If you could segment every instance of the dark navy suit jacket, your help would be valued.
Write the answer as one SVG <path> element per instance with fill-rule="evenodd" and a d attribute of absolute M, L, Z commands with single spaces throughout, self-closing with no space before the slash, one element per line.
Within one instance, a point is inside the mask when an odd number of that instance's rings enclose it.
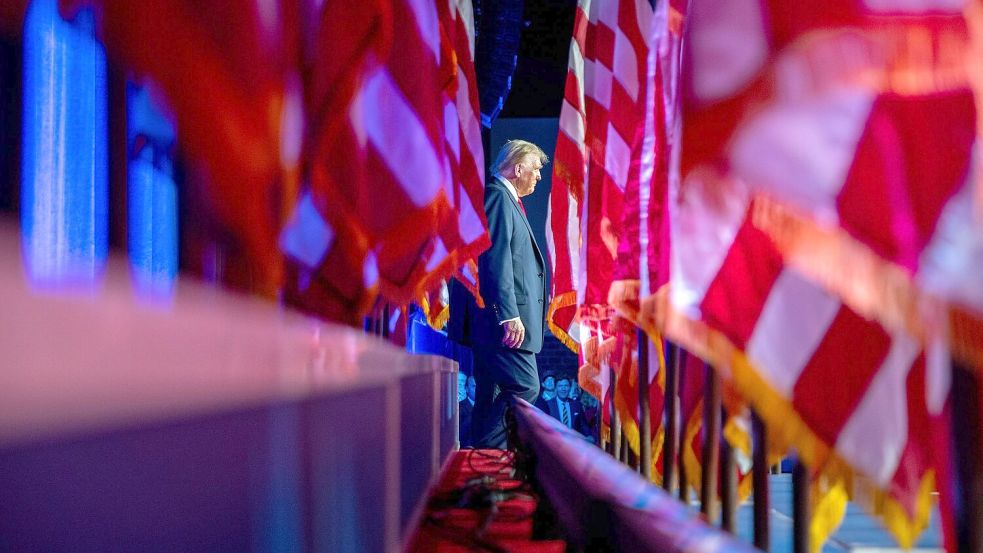
<path fill-rule="evenodd" d="M 529 223 L 512 194 L 498 178 L 493 178 L 485 187 L 484 205 L 492 244 L 478 259 L 480 291 L 485 304 L 485 309 L 478 309 L 476 304 L 459 294 L 451 298 L 452 325 L 449 331 L 451 339 L 476 346 L 502 347 L 503 328 L 499 322 L 519 317 L 525 328 L 525 338 L 518 349 L 538 353 L 542 347 L 546 311 L 545 260 L 536 242 Z M 465 305 L 465 309 L 459 309 L 454 304 L 456 299 Z"/>
<path fill-rule="evenodd" d="M 584 415 L 581 402 L 573 400 L 567 400 L 570 412 L 571 428 L 584 435 L 589 435 L 590 431 Z M 559 404 L 562 401 L 559 397 L 555 397 L 547 402 L 547 412 L 556 419 L 562 421 Z"/>

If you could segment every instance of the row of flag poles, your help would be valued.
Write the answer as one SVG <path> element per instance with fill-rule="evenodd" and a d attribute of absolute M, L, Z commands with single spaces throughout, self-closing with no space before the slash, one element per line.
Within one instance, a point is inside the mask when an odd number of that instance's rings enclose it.
<path fill-rule="evenodd" d="M 813 494 L 810 545 L 816 550 L 841 520 L 849 497 L 880 518 L 901 545 L 909 548 L 928 523 L 933 493 L 938 490 L 947 547 L 955 549 L 949 420 L 951 363 L 983 368 L 983 212 L 977 108 L 983 74 L 978 55 L 983 37 L 983 4 L 960 0 L 840 0 L 816 4 L 778 0 L 582 1 L 577 8 L 556 152 L 548 231 L 554 285 L 548 324 L 555 335 L 581 355 L 580 385 L 611 403 L 632 451 L 651 447 L 654 479 L 661 479 L 659 458 L 666 435 L 661 414 L 666 397 L 665 338 L 689 351 L 688 364 L 708 362 L 724 385 L 724 433 L 737 456 L 741 495 L 747 498 L 752 410 L 769 431 L 767 460 L 793 452 L 808 469 Z M 688 365 L 679 386 L 682 444 L 679 454 L 688 481 L 700 489 L 701 369 Z M 652 421 L 639 421 L 639 387 L 647 388 Z M 638 339 L 649 341 L 646 376 L 640 380 Z"/>

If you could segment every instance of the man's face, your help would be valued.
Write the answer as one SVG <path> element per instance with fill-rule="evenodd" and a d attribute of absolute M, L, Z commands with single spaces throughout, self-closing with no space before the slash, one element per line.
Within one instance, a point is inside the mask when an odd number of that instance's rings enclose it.
<path fill-rule="evenodd" d="M 469 378 L 466 374 L 458 372 L 458 402 L 463 401 L 466 397 L 466 384 Z"/>
<path fill-rule="evenodd" d="M 475 402 L 476 387 L 476 383 L 474 378 L 469 376 L 467 380 L 467 397 L 471 402 Z"/>
<path fill-rule="evenodd" d="M 597 402 L 595 398 L 589 394 L 585 393 L 581 395 L 581 399 L 582 403 L 585 407 L 592 408 L 596 406 Z"/>
<path fill-rule="evenodd" d="M 569 394 L 570 390 L 570 381 L 567 379 L 562 379 L 557 382 L 556 386 L 557 396 L 562 399 L 568 399 Z"/>
<path fill-rule="evenodd" d="M 538 156 L 534 154 L 528 154 L 518 165 L 516 169 L 516 180 L 514 184 L 517 192 L 518 196 L 523 197 L 533 193 L 538 182 L 541 178 L 540 172 L 542 164 Z"/>
<path fill-rule="evenodd" d="M 547 376 L 543 381 L 542 386 L 544 390 L 553 391 L 556 385 L 555 378 L 552 376 Z"/>

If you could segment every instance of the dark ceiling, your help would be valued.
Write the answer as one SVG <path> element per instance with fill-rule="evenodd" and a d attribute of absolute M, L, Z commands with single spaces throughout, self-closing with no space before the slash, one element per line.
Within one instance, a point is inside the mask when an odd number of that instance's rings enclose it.
<path fill-rule="evenodd" d="M 521 35 L 517 64 L 512 83 L 512 88 L 501 113 L 501 117 L 558 117 L 562 101 L 567 69 L 569 47 L 572 34 L 576 0 L 525 0 L 524 7 L 525 26 Z"/>

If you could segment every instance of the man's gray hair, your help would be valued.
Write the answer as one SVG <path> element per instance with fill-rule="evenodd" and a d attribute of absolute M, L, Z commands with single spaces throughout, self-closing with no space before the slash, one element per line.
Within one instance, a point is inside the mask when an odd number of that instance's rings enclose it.
<path fill-rule="evenodd" d="M 508 140 L 504 143 L 491 167 L 495 174 L 503 174 L 510 168 L 518 164 L 527 156 L 531 154 L 538 157 L 542 165 L 546 165 L 549 159 L 545 152 L 538 146 L 530 142 L 518 139 Z"/>

